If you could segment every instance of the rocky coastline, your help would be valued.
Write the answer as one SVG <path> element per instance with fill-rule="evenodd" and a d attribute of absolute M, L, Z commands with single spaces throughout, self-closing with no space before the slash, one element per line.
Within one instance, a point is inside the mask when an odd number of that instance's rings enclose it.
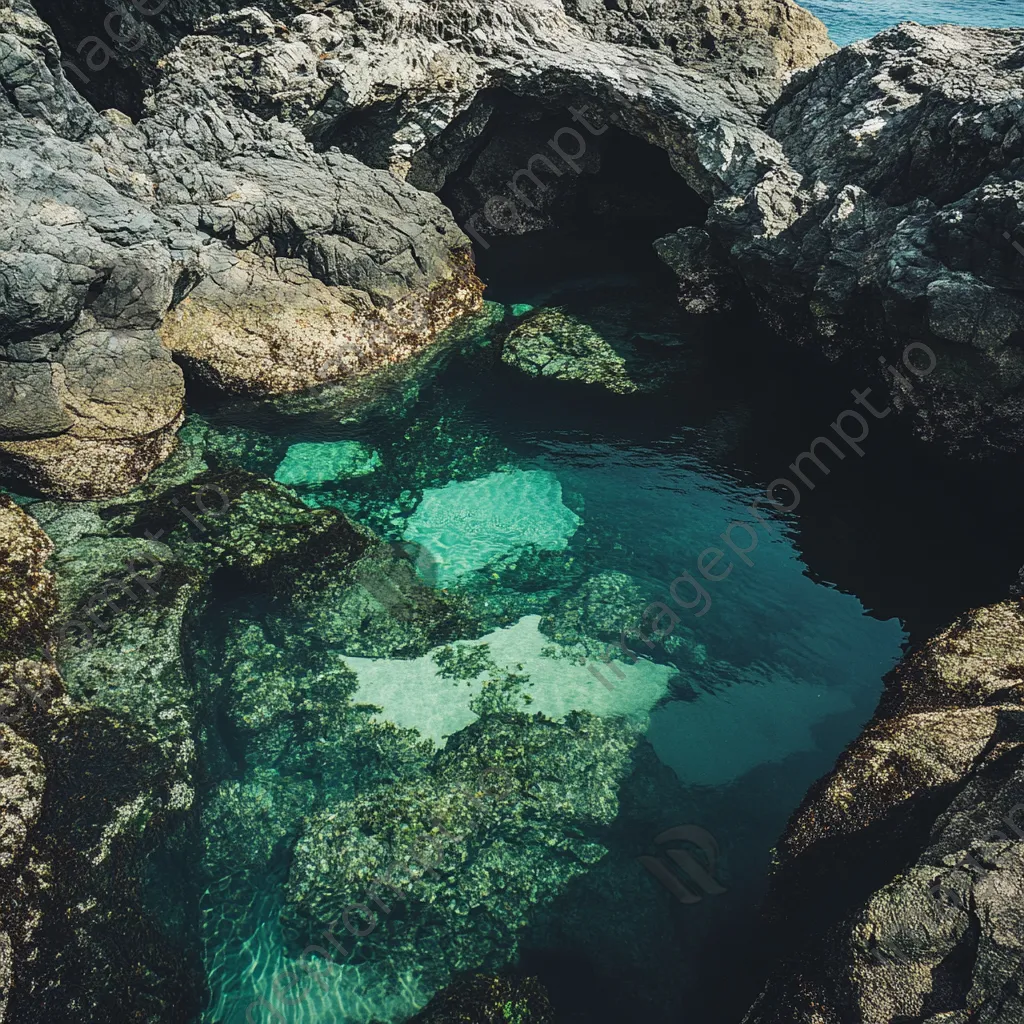
<path fill-rule="evenodd" d="M 663 225 L 653 249 L 678 279 L 680 303 L 691 315 L 754 308 L 784 341 L 875 381 L 924 446 L 1001 467 L 1024 450 L 1024 31 L 903 25 L 837 52 L 820 22 L 790 1 L 620 4 L 586 0 L 384 0 L 335 6 L 288 0 L 241 8 L 211 0 L 142 0 L 113 22 L 107 5 L 0 0 L 0 468 L 6 483 L 37 498 L 25 508 L 0 493 L 0 1021 L 195 1021 L 206 996 L 196 920 L 145 895 L 149 857 L 169 845 L 192 856 L 210 881 L 232 870 L 229 900 L 240 906 L 303 815 L 313 815 L 281 915 L 298 949 L 345 906 L 342 894 L 313 884 L 325 861 L 346 884 L 371 878 L 385 849 L 436 827 L 457 834 L 449 865 L 459 891 L 412 871 L 398 887 L 425 900 L 403 940 L 378 935 L 365 944 L 388 964 L 450 932 L 468 946 L 507 943 L 539 888 L 558 893 L 608 849 L 620 783 L 647 769 L 648 749 L 600 718 L 577 713 L 557 725 L 524 714 L 515 680 L 495 679 L 477 707 L 481 719 L 441 752 L 370 716 L 343 674 L 328 699 L 319 642 L 369 622 L 378 652 L 419 656 L 480 629 L 480 610 L 418 579 L 408 558 L 337 510 L 309 508 L 279 482 L 217 465 L 180 438 L 187 396 L 285 399 L 326 384 L 369 382 L 424 357 L 458 320 L 484 309 L 479 240 L 575 226 L 594 211 Z M 873 720 L 805 799 L 778 844 L 767 914 L 780 962 L 746 1022 L 1005 1023 L 1024 1019 L 1024 767 L 1024 612 L 1017 595 L 965 614 L 891 672 Z M 597 383 L 620 395 L 645 389 L 642 348 L 623 362 L 592 329 L 574 323 L 572 360 L 550 350 L 560 315 L 542 312 L 503 330 L 504 363 L 534 375 Z M 299 641 L 307 673 L 277 676 L 272 625 L 240 617 L 219 667 L 189 661 L 188 644 L 223 579 L 272 586 L 275 601 L 316 624 Z M 436 966 L 437 997 L 423 1020 L 501 1020 L 493 1006 L 522 1003 L 523 1020 L 548 1021 L 551 1007 L 535 983 L 472 974 L 473 956 L 461 950 Z M 463 799 L 490 755 L 513 781 L 475 818 Z M 496 848 L 511 881 L 498 897 L 465 862 Z M 195 800 L 204 786 L 224 820 L 270 822 L 263 831 L 218 833 Z M 935 372 L 912 383 L 897 370 L 911 342 L 935 352 Z M 338 781 L 356 767 L 379 785 L 394 819 Z M 273 767 L 228 783 L 217 774 L 229 760 Z M 395 628 L 381 586 L 411 610 Z M 630 156 L 625 174 L 612 175 L 611 138 Z M 469 891 L 484 923 L 462 935 Z M 508 865 L 539 834 L 548 852 Z M 571 801 L 546 790 L 553 776 L 572 789 Z"/>

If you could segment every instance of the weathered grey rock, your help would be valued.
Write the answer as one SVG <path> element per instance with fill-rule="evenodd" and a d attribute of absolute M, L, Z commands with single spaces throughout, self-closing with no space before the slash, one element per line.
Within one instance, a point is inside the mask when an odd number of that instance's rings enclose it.
<path fill-rule="evenodd" d="M 1024 321 L 1024 145 L 1024 32 L 902 25 L 842 51 L 794 79 L 766 121 L 766 129 L 783 147 L 785 158 L 750 189 L 719 200 L 709 216 L 708 232 L 727 250 L 760 305 L 784 337 L 794 338 L 885 382 L 894 407 L 915 407 L 917 432 L 949 449 L 969 455 L 1019 451 L 1024 443 L 1024 412 L 1019 395 L 1024 373 L 1020 342 Z M 897 367 L 912 387 L 879 370 L 880 356 Z M 937 364 L 927 379 L 914 377 L 932 360 L 921 344 L 933 350 Z M 907 356 L 916 369 L 900 365 L 906 345 L 918 344 Z"/>
<path fill-rule="evenodd" d="M 813 788 L 779 843 L 771 901 L 771 933 L 784 959 L 746 1019 L 749 1024 L 859 1020 L 873 1024 L 898 1020 L 914 1024 L 971 1019 L 995 1024 L 1020 1020 L 1024 1012 L 1019 980 L 1024 951 L 1024 791 L 1021 664 L 1024 653 L 1024 606 L 1016 600 L 971 612 L 905 660 L 892 672 L 875 718 L 839 760 L 835 770 Z"/>
<path fill-rule="evenodd" d="M 467 0 L 399 5 L 391 0 L 307 14 L 304 3 L 232 10 L 217 2 L 138 3 L 117 12 L 98 0 L 71 8 L 43 3 L 65 46 L 63 61 L 50 31 L 25 0 L 4 0 L 0 12 L 0 81 L 5 85 L 0 136 L 0 276 L 4 283 L 0 320 L 0 449 L 9 467 L 33 486 L 63 497 L 98 497 L 127 491 L 171 453 L 183 400 L 181 373 L 170 357 L 217 387 L 244 394 L 295 391 L 401 359 L 427 344 L 455 317 L 479 305 L 480 291 L 462 234 L 437 200 L 398 179 L 438 189 L 494 125 L 488 90 L 520 98 L 568 120 L 554 141 L 567 152 L 598 137 L 609 123 L 667 151 L 675 169 L 705 201 L 748 186 L 781 158 L 777 146 L 756 125 L 766 103 L 778 93 L 782 73 L 831 50 L 820 23 L 786 0 L 764 0 L 741 11 L 659 5 L 642 15 L 581 3 L 520 0 L 481 7 Z M 508 139 L 496 144 L 491 176 L 479 164 L 477 188 L 489 193 L 517 152 Z M 99 116 L 76 94 L 64 74 L 89 97 L 122 103 L 139 123 L 113 110 Z"/>
<path fill-rule="evenodd" d="M 438 200 L 342 154 L 316 154 L 294 128 L 238 110 L 201 63 L 170 59 L 150 116 L 135 125 L 116 112 L 98 116 L 63 79 L 54 37 L 23 0 L 5 0 L 0 9 L 0 291 L 0 449 L 9 467 L 33 486 L 62 497 L 94 497 L 126 492 L 171 453 L 185 392 L 172 350 L 196 373 L 229 390 L 267 393 L 303 388 L 396 360 L 425 345 L 456 316 L 479 305 L 480 287 L 466 253 L 467 241 Z"/>
<path fill-rule="evenodd" d="M 267 117 L 275 114 L 295 124 L 320 147 L 337 144 L 366 161 L 422 183 L 437 182 L 465 156 L 468 140 L 478 138 L 489 121 L 486 102 L 467 121 L 463 117 L 486 89 L 539 101 L 563 118 L 564 127 L 589 131 L 566 109 L 574 103 L 597 129 L 611 122 L 668 151 L 676 168 L 705 197 L 723 193 L 727 182 L 757 178 L 756 168 L 776 151 L 755 121 L 780 86 L 778 61 L 765 51 L 760 64 L 752 51 L 747 74 L 726 59 L 707 59 L 681 67 L 657 49 L 664 43 L 653 30 L 647 46 L 631 49 L 605 40 L 607 25 L 581 22 L 547 0 L 503 0 L 484 9 L 466 0 L 406 4 L 377 0 L 350 10 L 328 9 L 316 14 L 302 14 L 280 28 L 254 8 L 212 18 L 201 27 L 205 34 L 185 41 L 177 52 L 193 66 L 228 83 L 236 103 Z M 816 28 L 808 45 L 808 61 L 833 48 Z M 704 12 L 689 14 L 694 35 L 705 27 Z"/>

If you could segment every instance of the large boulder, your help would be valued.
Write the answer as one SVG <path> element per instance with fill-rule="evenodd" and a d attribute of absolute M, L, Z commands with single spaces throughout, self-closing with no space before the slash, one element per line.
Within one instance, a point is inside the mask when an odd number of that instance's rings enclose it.
<path fill-rule="evenodd" d="M 196 375 L 224 389 L 246 393 L 282 392 L 312 386 L 397 360 L 428 343 L 457 316 L 479 305 L 481 288 L 467 254 L 468 242 L 438 200 L 340 153 L 317 153 L 293 127 L 239 110 L 201 62 L 171 58 L 149 114 L 136 125 L 114 110 L 100 116 L 69 87 L 53 35 L 23 0 L 5 0 L 0 6 L 0 294 L 0 453 L 11 471 L 39 490 L 63 497 L 101 497 L 128 491 L 171 453 L 185 397 L 182 374 L 172 352 Z"/>
<path fill-rule="evenodd" d="M 758 304 L 784 337 L 794 338 L 884 386 L 895 408 L 914 407 L 917 432 L 947 449 L 969 455 L 1020 451 L 1024 440 L 1024 414 L 1019 395 L 1024 373 L 1019 344 L 1024 330 L 1024 212 L 1024 31 L 901 25 L 841 51 L 794 78 L 764 124 L 785 155 L 750 188 L 719 200 L 710 213 L 708 231 L 745 279 Z"/>

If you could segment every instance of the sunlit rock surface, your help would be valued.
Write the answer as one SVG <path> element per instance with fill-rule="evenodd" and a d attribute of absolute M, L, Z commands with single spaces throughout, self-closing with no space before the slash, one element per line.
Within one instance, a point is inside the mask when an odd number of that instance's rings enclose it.
<path fill-rule="evenodd" d="M 54 37 L 23 0 L 6 0 L 0 11 L 3 126 L 0 142 L 3 224 L 0 234 L 0 269 L 6 297 L 0 320 L 0 449 L 18 476 L 45 492 L 64 497 L 96 497 L 126 492 L 171 453 L 185 395 L 180 367 L 170 357 L 174 350 L 192 374 L 226 390 L 263 393 L 293 390 L 344 377 L 405 357 L 429 342 L 456 317 L 479 306 L 481 288 L 467 254 L 468 242 L 440 202 L 345 154 L 316 152 L 294 127 L 243 112 L 202 66 L 169 59 L 147 115 L 135 124 L 116 111 L 98 115 L 66 82 Z"/>

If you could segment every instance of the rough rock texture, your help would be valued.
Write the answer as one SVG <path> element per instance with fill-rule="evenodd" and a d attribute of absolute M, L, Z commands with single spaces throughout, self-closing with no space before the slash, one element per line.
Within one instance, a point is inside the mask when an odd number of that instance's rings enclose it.
<path fill-rule="evenodd" d="M 239 871 L 247 863 L 262 871 L 282 840 L 293 841 L 302 817 L 311 813 L 312 781 L 327 770 L 368 781 L 381 769 L 390 783 L 402 774 L 396 766 L 423 761 L 417 739 L 370 721 L 371 708 L 355 709 L 348 699 L 356 680 L 340 661 L 311 660 L 308 674 L 282 667 L 281 650 L 266 643 L 255 624 L 242 623 L 227 664 L 230 687 L 195 672 L 196 645 L 190 639 L 220 573 L 263 585 L 284 598 L 297 577 L 317 571 L 322 584 L 372 548 L 391 558 L 390 549 L 333 510 L 310 510 L 284 487 L 240 471 L 215 472 L 185 446 L 142 487 L 123 498 L 74 503 L 35 502 L 31 518 L 5 497 L 0 504 L 0 599 L 11 623 L 0 648 L 0 795 L 0 1021 L 92 1020 L 108 1024 L 131 1017 L 184 1024 L 196 1020 L 203 984 L 194 911 L 199 896 L 184 879 L 163 875 L 157 892 L 147 882 L 168 853 Z M 207 731 L 218 714 L 237 747 L 275 770 L 226 780 L 204 803 L 195 797 L 201 771 L 219 779 L 228 756 Z M 41 653 L 54 656 L 62 674 L 48 661 L 31 660 Z M 282 643 L 292 650 L 299 640 L 289 634 Z M 281 786 L 280 772 L 291 773 L 290 786 Z M 203 848 L 194 840 L 206 822 Z"/>
<path fill-rule="evenodd" d="M 170 57 L 148 115 L 135 126 L 117 111 L 99 115 L 80 99 L 63 76 L 54 37 L 23 0 L 5 0 L 0 7 L 0 296 L 0 449 L 11 469 L 31 485 L 59 496 L 101 496 L 125 492 L 170 453 L 183 405 L 183 380 L 171 350 L 197 375 L 227 390 L 271 393 L 311 386 L 403 357 L 426 343 L 455 317 L 479 304 L 480 289 L 467 254 L 467 241 L 438 200 L 338 152 L 317 154 L 293 127 L 240 110 L 204 62 Z M 253 14 L 254 31 L 275 30 L 266 16 Z"/>
<path fill-rule="evenodd" d="M 56 609 L 57 595 L 52 576 L 44 566 L 54 547 L 50 540 L 34 521 L 5 495 L 0 494 L 0 648 L 11 655 L 38 652 L 45 641 L 50 621 Z"/>
<path fill-rule="evenodd" d="M 375 972 L 397 979 L 408 969 L 422 975 L 424 989 L 437 990 L 459 971 L 501 967 L 516 957 L 516 935 L 539 904 L 545 903 L 608 852 L 593 836 L 614 819 L 618 808 L 617 789 L 629 771 L 637 735 L 620 722 L 572 712 L 562 724 L 516 712 L 514 690 L 497 685 L 489 708 L 481 697 L 479 720 L 450 739 L 424 774 L 332 805 L 309 820 L 296 846 L 287 888 L 284 926 L 301 942 L 385 882 L 385 904 L 404 900 L 402 927 L 372 929 L 359 946 Z"/>
<path fill-rule="evenodd" d="M 403 176 L 422 159 L 431 162 L 433 188 L 462 161 L 490 120 L 486 103 L 467 121 L 464 117 L 483 90 L 494 90 L 539 102 L 561 115 L 565 128 L 574 126 L 568 105 L 588 106 L 597 132 L 609 121 L 668 151 L 678 171 L 704 197 L 723 194 L 726 182 L 754 179 L 765 154 L 776 150 L 754 123 L 780 86 L 776 59 L 766 54 L 746 74 L 727 60 L 708 59 L 683 68 L 652 48 L 629 49 L 603 40 L 606 26 L 588 27 L 548 0 L 507 0 L 481 8 L 464 0 L 438 3 L 377 1 L 351 10 L 328 9 L 316 14 L 302 14 L 280 28 L 252 8 L 205 21 L 201 35 L 185 39 L 172 58 L 208 78 L 225 81 L 236 103 L 267 118 L 276 115 L 298 126 L 320 149 L 334 144 L 375 166 L 386 167 Z M 563 135 L 564 148 L 571 154 L 577 143 Z M 822 39 L 818 57 L 832 48 Z"/>
<path fill-rule="evenodd" d="M 152 838 L 175 801 L 166 759 L 131 722 L 70 700 L 53 662 L 59 633 L 58 585 L 43 564 L 55 548 L 36 523 L 4 497 L 0 501 L 0 601 L 5 629 L 0 641 L 0 1021 L 30 1022 L 86 1017 L 99 1023 L 125 1019 L 124 1008 L 131 1001 L 135 1013 L 155 1019 L 187 1021 L 198 1009 L 199 981 L 189 951 L 176 945 L 144 914 L 140 896 L 148 824 Z"/>
<path fill-rule="evenodd" d="M 715 312 L 727 312 L 733 309 L 743 289 L 740 277 L 705 231 L 695 226 L 686 226 L 655 241 L 654 248 L 660 258 L 679 278 L 679 301 L 686 312 L 696 314 Z"/>
<path fill-rule="evenodd" d="M 303 3 L 226 10 L 226 3 L 185 0 L 110 8 L 98 0 L 70 7 L 43 2 L 64 49 L 25 0 L 2 0 L 0 7 L 0 200 L 4 214 L 0 238 L 0 450 L 7 469 L 42 491 L 61 497 L 100 497 L 126 492 L 171 453 L 184 401 L 180 366 L 210 385 L 240 394 L 291 392 L 402 359 L 429 342 L 456 317 L 479 306 L 480 292 L 465 237 L 436 198 L 401 181 L 437 190 L 477 146 L 483 133 L 503 130 L 502 107 L 486 95 L 522 98 L 566 124 L 552 129 L 566 183 L 577 174 L 574 149 L 603 134 L 606 122 L 668 152 L 672 165 L 704 201 L 750 186 L 781 154 L 755 123 L 790 68 L 811 62 L 831 49 L 820 23 L 787 0 L 699 8 L 658 3 L 645 11 L 549 0 L 506 0 L 482 9 L 468 0 L 404 3 L 387 0 L 309 13 Z M 135 124 L 115 109 L 97 115 L 68 82 L 98 103 L 115 102 L 138 119 Z M 512 161 L 516 149 L 498 140 L 498 163 Z M 482 194 L 490 227 L 495 212 Z"/>
<path fill-rule="evenodd" d="M 1016 600 L 971 612 L 905 660 L 891 673 L 875 719 L 840 759 L 834 771 L 813 788 L 780 841 L 769 913 L 781 949 L 782 963 L 746 1019 L 748 1023 L 862 1021 L 866 1024 L 945 1022 L 1016 1022 L 1024 1017 L 1024 1002 L 1019 983 L 1024 947 L 1024 607 Z"/>
<path fill-rule="evenodd" d="M 530 375 L 597 385 L 617 394 L 630 394 L 656 391 L 687 367 L 692 359 L 678 335 L 639 330 L 632 317 L 612 305 L 606 308 L 596 307 L 585 320 L 562 308 L 546 308 L 528 315 L 511 331 L 502 348 L 502 362 Z"/>
<path fill-rule="evenodd" d="M 565 0 L 564 7 L 569 14 L 588 25 L 601 37 L 629 46 L 653 48 L 672 55 L 679 64 L 689 64 L 702 57 L 731 57 L 749 69 L 770 52 L 782 71 L 809 66 L 834 48 L 822 23 L 802 7 L 790 2 L 739 4 L 685 0 L 647 0 L 639 4 L 626 0 Z"/>
<path fill-rule="evenodd" d="M 720 200 L 710 213 L 708 231 L 726 249 L 764 311 L 785 337 L 795 338 L 884 382 L 896 408 L 915 407 L 918 433 L 952 450 L 971 455 L 1019 451 L 1024 443 L 1024 409 L 1019 398 L 1024 377 L 1024 140 L 1024 31 L 903 25 L 844 49 L 792 81 L 764 124 L 780 144 L 786 156 L 750 189 Z M 929 345 L 937 361 L 934 372 L 919 380 L 914 374 L 929 370 L 930 356 L 918 346 L 902 365 L 904 347 L 913 342 Z M 880 356 L 896 366 L 908 383 L 879 370 Z"/>

